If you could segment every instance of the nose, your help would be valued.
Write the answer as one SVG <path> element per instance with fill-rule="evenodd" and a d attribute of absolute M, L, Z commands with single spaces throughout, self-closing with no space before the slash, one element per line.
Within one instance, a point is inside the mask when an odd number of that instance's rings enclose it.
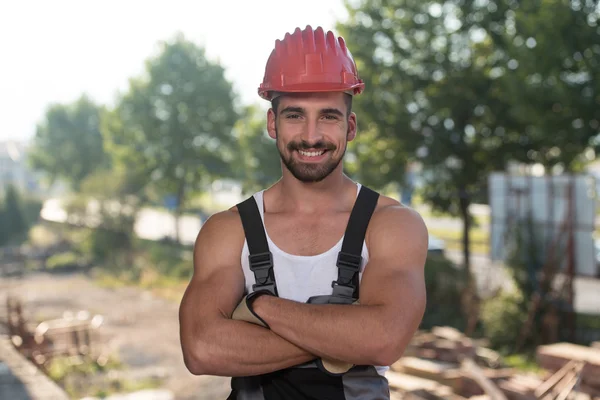
<path fill-rule="evenodd" d="M 303 131 L 302 136 L 303 141 L 308 143 L 313 144 L 322 140 L 323 139 L 323 135 L 318 125 L 318 120 L 308 119 Z"/>

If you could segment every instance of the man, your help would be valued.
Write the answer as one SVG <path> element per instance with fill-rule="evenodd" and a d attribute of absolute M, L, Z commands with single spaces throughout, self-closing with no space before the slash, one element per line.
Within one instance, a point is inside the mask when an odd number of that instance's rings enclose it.
<path fill-rule="evenodd" d="M 267 64 L 259 95 L 273 105 L 268 111 L 267 130 L 276 143 L 282 162 L 282 177 L 277 183 L 234 207 L 210 217 L 200 231 L 194 248 L 194 273 L 180 307 L 181 340 L 185 364 L 192 373 L 233 377 L 230 399 L 329 399 L 364 400 L 389 399 L 389 390 L 385 374 L 386 368 L 400 357 L 421 321 L 425 306 L 424 266 L 427 250 L 427 229 L 418 214 L 390 198 L 382 196 L 344 176 L 342 161 L 347 145 L 356 135 L 357 117 L 351 110 L 352 96 L 362 93 L 364 85 L 343 39 L 309 26 L 304 30 L 297 29 L 276 44 Z"/>

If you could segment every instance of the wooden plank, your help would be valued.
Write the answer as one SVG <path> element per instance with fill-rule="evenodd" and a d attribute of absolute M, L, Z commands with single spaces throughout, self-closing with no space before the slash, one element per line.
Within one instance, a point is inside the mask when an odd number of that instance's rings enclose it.
<path fill-rule="evenodd" d="M 455 391 L 460 387 L 461 375 L 459 370 L 456 364 L 443 362 L 435 360 L 430 360 L 411 357 L 404 357 L 394 366 L 394 370 L 400 372 L 410 375 L 432 380 L 450 387 Z"/>
<path fill-rule="evenodd" d="M 428 360 L 414 357 L 403 357 L 399 362 L 399 366 L 403 371 L 413 375 L 421 375 L 438 376 L 440 377 L 447 372 L 457 368 L 456 364 L 432 360 Z"/>
<path fill-rule="evenodd" d="M 567 373 L 575 367 L 577 361 L 571 360 L 539 386 L 534 392 L 535 396 L 539 398 L 545 395 L 554 386 L 561 380 L 562 380 Z"/>
<path fill-rule="evenodd" d="M 551 371 L 556 371 L 572 360 L 585 361 L 585 365 L 582 372 L 582 381 L 591 386 L 600 386 L 600 349 L 568 343 L 559 343 L 551 345 L 539 346 L 536 353 L 538 364 L 542 367 Z"/>
<path fill-rule="evenodd" d="M 476 381 L 462 372 L 460 378 L 453 386 L 456 392 L 466 396 L 470 396 L 485 395 L 484 391 Z M 486 378 L 497 384 L 499 381 L 511 378 L 514 374 L 514 369 L 510 368 L 500 369 L 497 370 L 493 369 L 485 368 L 481 370 Z"/>
<path fill-rule="evenodd" d="M 455 328 L 449 327 L 443 326 L 445 327 L 433 327 L 431 331 L 432 334 L 440 338 L 455 341 L 461 342 L 462 340 L 468 338 L 464 334 Z"/>
<path fill-rule="evenodd" d="M 405 393 L 420 391 L 422 390 L 444 398 L 448 398 L 453 395 L 453 391 L 450 387 L 441 384 L 432 380 L 417 377 L 402 373 L 387 370 L 386 377 L 391 388 L 401 391 Z"/>
<path fill-rule="evenodd" d="M 537 350 L 537 354 L 543 356 L 549 356 L 569 360 L 580 360 L 600 367 L 600 349 L 593 348 L 588 346 L 583 346 L 570 343 L 557 343 L 555 344 L 538 346 Z"/>
<path fill-rule="evenodd" d="M 530 390 L 526 387 L 512 380 L 508 380 L 504 381 L 498 382 L 498 388 L 504 392 L 511 400 L 535 400 L 537 399 Z"/>
<path fill-rule="evenodd" d="M 491 398 L 493 400 L 508 400 L 504 394 L 491 380 L 486 377 L 479 366 L 472 360 L 467 358 L 462 361 L 461 366 L 464 370 L 467 375 L 474 379 Z"/>

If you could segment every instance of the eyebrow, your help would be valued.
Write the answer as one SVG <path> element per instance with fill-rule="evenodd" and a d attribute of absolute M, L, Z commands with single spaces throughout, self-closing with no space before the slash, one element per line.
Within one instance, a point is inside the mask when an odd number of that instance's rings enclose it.
<path fill-rule="evenodd" d="M 305 109 L 301 107 L 289 106 L 281 110 L 281 114 L 288 113 L 301 113 L 301 114 L 305 113 Z M 344 115 L 339 109 L 335 108 L 326 108 L 320 110 L 321 115 L 322 114 L 332 114 L 337 115 L 341 117 L 345 116 Z"/>

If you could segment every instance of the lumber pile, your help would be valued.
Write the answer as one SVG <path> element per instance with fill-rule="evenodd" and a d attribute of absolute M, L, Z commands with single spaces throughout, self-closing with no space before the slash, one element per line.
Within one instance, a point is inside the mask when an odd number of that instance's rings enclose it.
<path fill-rule="evenodd" d="M 551 345 L 539 346 L 536 352 L 537 362 L 543 368 L 553 372 L 561 372 L 568 367 L 575 365 L 579 366 L 578 381 L 579 390 L 592 396 L 600 398 L 600 348 L 577 345 L 569 343 L 557 343 Z"/>
<path fill-rule="evenodd" d="M 461 400 L 551 400 L 559 399 L 600 400 L 600 348 L 581 346 L 565 343 L 542 346 L 538 347 L 536 354 L 539 365 L 546 373 L 540 375 L 520 373 L 503 365 L 500 355 L 452 328 L 446 327 L 435 327 L 430 332 L 419 331 L 414 337 L 402 358 L 392 365 L 386 376 L 396 399 L 421 400 L 436 400 L 440 399 Z"/>

